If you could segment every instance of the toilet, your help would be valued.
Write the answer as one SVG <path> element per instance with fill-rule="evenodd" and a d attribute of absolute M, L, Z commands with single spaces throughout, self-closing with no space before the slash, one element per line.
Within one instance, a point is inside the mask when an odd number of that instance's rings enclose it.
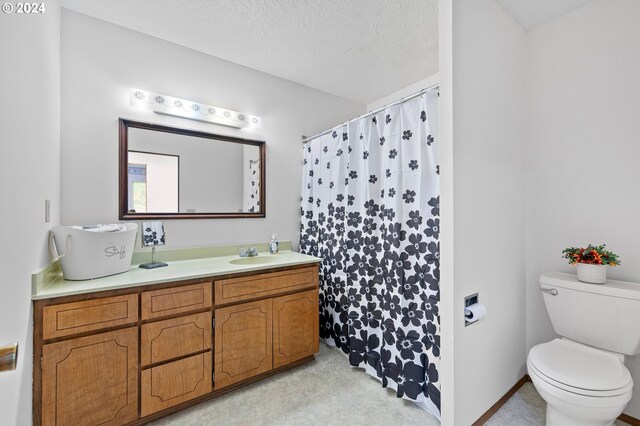
<path fill-rule="evenodd" d="M 624 356 L 640 354 L 640 284 L 611 280 L 602 285 L 579 282 L 574 274 L 558 273 L 547 273 L 540 276 L 540 287 L 549 316 L 555 331 L 562 337 L 535 346 L 529 351 L 527 362 L 528 373 L 536 389 L 547 403 L 546 426 L 600 426 L 611 425 L 622 412 L 631 398 L 633 385 L 632 377 L 624 364 Z"/>

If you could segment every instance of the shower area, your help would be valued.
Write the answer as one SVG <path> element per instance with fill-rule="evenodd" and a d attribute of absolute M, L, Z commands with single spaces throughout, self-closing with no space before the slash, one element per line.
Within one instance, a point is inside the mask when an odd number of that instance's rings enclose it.
<path fill-rule="evenodd" d="M 381 387 L 393 389 L 398 397 L 413 401 L 440 418 L 440 398 L 439 234 L 438 87 L 432 86 L 324 132 L 304 140 L 301 209 L 300 252 L 323 258 L 320 268 L 320 337 L 328 344 L 344 352 L 351 366 L 360 368 L 380 381 Z"/>

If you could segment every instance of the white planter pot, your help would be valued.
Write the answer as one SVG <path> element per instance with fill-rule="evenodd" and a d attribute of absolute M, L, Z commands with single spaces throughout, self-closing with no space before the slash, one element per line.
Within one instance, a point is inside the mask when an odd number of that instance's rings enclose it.
<path fill-rule="evenodd" d="M 583 282 L 595 284 L 605 284 L 606 282 L 607 265 L 599 265 L 579 263 L 577 265 L 577 279 Z"/>

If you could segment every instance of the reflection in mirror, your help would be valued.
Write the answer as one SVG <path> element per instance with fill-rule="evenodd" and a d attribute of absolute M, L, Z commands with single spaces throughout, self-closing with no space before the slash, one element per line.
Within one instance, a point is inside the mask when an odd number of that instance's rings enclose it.
<path fill-rule="evenodd" d="M 179 211 L 179 197 L 178 193 L 179 181 L 179 156 L 157 153 L 152 153 L 129 150 L 128 159 L 128 213 L 144 213 L 151 212 L 170 213 Z"/>
<path fill-rule="evenodd" d="M 186 217 L 264 217 L 264 142 L 236 138 L 130 121 L 121 119 L 120 138 L 121 171 L 120 182 L 121 219 L 138 219 L 154 217 L 175 218 Z M 126 177 L 121 173 L 126 169 Z"/>

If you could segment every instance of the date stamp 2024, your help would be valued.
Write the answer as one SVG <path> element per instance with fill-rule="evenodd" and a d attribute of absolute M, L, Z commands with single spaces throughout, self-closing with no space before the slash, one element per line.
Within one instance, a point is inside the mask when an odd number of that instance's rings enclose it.
<path fill-rule="evenodd" d="M 3 13 L 8 14 L 43 14 L 46 10 L 44 2 L 40 3 L 7 3 L 2 4 L 1 8 Z"/>

